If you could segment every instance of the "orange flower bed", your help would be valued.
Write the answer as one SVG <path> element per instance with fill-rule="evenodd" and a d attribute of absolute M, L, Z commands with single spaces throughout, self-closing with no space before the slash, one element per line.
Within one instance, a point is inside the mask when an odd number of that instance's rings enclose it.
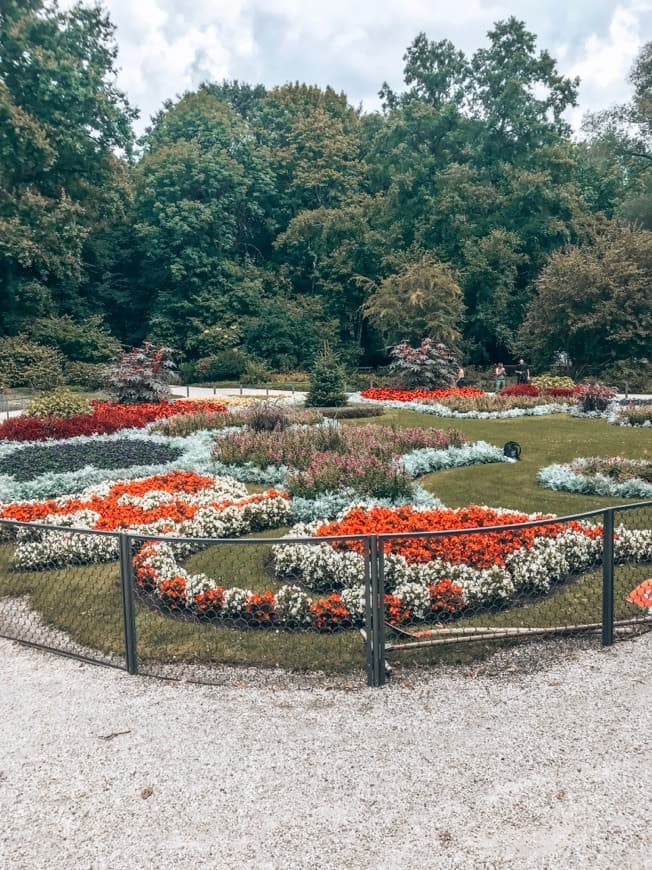
<path fill-rule="evenodd" d="M 599 535 L 599 530 L 587 529 L 578 523 L 573 522 L 566 524 L 556 523 L 494 532 L 425 538 L 398 538 L 383 542 L 385 552 L 403 556 L 409 563 L 423 563 L 439 558 L 457 564 L 465 564 L 478 569 L 489 568 L 494 565 L 504 565 L 507 555 L 521 548 L 530 548 L 536 537 L 556 537 L 568 529 L 592 536 Z M 530 521 L 531 517 L 523 513 L 499 511 L 490 508 L 475 506 L 458 509 L 436 509 L 416 512 L 411 506 L 397 508 L 358 508 L 351 511 L 344 519 L 323 525 L 316 532 L 317 537 L 356 535 L 409 533 L 423 531 L 440 531 L 516 524 Z M 351 541 L 337 547 L 362 551 L 362 544 Z"/>
<path fill-rule="evenodd" d="M 361 391 L 360 395 L 364 398 L 380 401 L 392 401 L 407 402 L 431 399 L 438 400 L 454 397 L 471 398 L 483 395 L 483 391 L 479 389 L 470 387 L 456 387 L 437 389 L 428 389 L 422 388 L 408 389 L 388 387 L 386 388 L 371 388 Z"/>
<path fill-rule="evenodd" d="M 176 524 L 192 518 L 203 505 L 188 503 L 184 497 L 209 489 L 215 485 L 215 479 L 190 471 L 176 471 L 141 479 L 113 484 L 106 495 L 93 495 L 87 498 L 73 497 L 68 499 L 18 503 L 6 505 L 0 509 L 0 518 L 9 519 L 25 522 L 39 522 L 54 514 L 61 514 L 89 510 L 100 514 L 93 528 L 98 530 L 111 531 L 149 524 L 164 519 Z M 219 509 L 263 502 L 271 498 L 288 498 L 287 494 L 272 490 L 242 498 L 219 498 L 212 505 Z M 153 491 L 161 491 L 178 497 L 147 508 L 137 504 L 120 503 L 122 496 L 142 497 Z"/>

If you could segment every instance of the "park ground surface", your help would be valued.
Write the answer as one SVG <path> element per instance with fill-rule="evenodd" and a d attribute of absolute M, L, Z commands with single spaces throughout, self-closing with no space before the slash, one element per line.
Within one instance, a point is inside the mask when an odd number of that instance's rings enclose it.
<path fill-rule="evenodd" d="M 0 778 L 0 866 L 20 870 L 71 868 L 393 868 L 401 866 L 437 868 L 645 868 L 650 866 L 649 798 L 652 791 L 652 673 L 652 634 L 605 649 L 584 642 L 535 644 L 504 651 L 474 667 L 445 669 L 404 678 L 382 689 L 346 689 L 342 685 L 305 688 L 253 687 L 237 681 L 219 687 L 154 681 L 34 651 L 0 640 L 1 729 Z"/>
<path fill-rule="evenodd" d="M 0 868 L 218 868 L 393 868 L 400 866 L 443 868 L 646 868 L 650 866 L 649 796 L 652 792 L 652 633 L 602 650 L 594 640 L 553 641 L 503 649 L 491 657 L 462 665 L 401 671 L 383 689 L 369 689 L 343 675 L 293 682 L 273 670 L 225 669 L 222 685 L 206 686 L 153 680 L 42 653 L 0 639 L 0 819 Z M 523 509 L 572 513 L 618 502 L 552 492 L 535 486 L 536 469 L 549 461 L 564 461 L 582 454 L 645 454 L 641 432 L 565 417 L 500 421 L 445 421 L 399 411 L 371 421 L 461 428 L 469 437 L 493 441 L 520 440 L 524 461 L 513 466 L 459 469 L 429 476 L 425 483 L 452 506 L 475 501 Z"/>

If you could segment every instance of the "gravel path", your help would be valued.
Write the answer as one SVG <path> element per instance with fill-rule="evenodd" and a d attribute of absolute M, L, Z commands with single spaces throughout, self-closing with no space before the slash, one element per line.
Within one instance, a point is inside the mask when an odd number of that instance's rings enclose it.
<path fill-rule="evenodd" d="M 404 679 L 383 689 L 209 687 L 150 680 L 49 655 L 0 640 L 0 819 L 0 868 L 44 868 L 366 868 L 650 868 L 652 841 L 650 826 L 652 702 L 652 633 L 604 651 L 588 642 L 533 644 L 505 651 L 474 670 L 450 669 Z"/>

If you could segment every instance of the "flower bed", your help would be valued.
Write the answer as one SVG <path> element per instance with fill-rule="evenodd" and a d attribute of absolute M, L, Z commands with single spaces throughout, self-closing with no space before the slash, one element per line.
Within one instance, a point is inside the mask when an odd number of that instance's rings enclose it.
<path fill-rule="evenodd" d="M 623 407 L 616 406 L 611 408 L 607 419 L 610 424 L 633 427 L 652 427 L 652 403 L 631 403 Z"/>
<path fill-rule="evenodd" d="M 521 595 L 542 595 L 569 575 L 587 570 L 601 561 L 601 526 L 576 523 L 565 524 L 553 523 L 527 529 L 436 538 L 397 539 L 385 542 L 384 576 L 387 609 L 389 595 L 396 606 L 388 621 L 433 618 L 433 591 L 443 582 L 454 585 L 456 607 L 444 611 L 449 615 L 505 604 Z M 275 570 L 279 577 L 299 579 L 308 587 L 337 593 L 352 622 L 360 622 L 364 614 L 364 566 L 359 544 L 352 542 L 347 544 L 325 543 L 318 547 L 299 544 L 274 545 Z M 457 529 L 544 519 L 542 515 L 529 515 L 475 506 L 458 510 L 416 511 L 412 508 L 369 511 L 352 510 L 336 523 L 326 524 L 317 522 L 295 526 L 287 537 L 385 531 L 390 532 Z M 619 526 L 616 538 L 616 556 L 646 561 L 652 560 L 652 530 L 632 531 Z"/>
<path fill-rule="evenodd" d="M 593 495 L 629 498 L 648 498 L 652 496 L 652 462 L 645 460 L 632 460 L 617 456 L 608 458 L 598 457 L 579 458 L 570 463 L 549 465 L 539 470 L 537 480 L 541 486 L 554 490 Z"/>
<path fill-rule="evenodd" d="M 458 419 L 507 419 L 528 416 L 542 416 L 568 412 L 573 406 L 566 402 L 552 402 L 548 399 L 542 399 L 526 396 L 521 398 L 497 397 L 482 393 L 474 396 L 454 395 L 435 401 L 434 399 L 410 400 L 406 397 L 402 400 L 365 398 L 366 391 L 349 396 L 350 402 L 368 402 L 381 405 L 386 408 L 391 408 L 429 414 L 440 417 Z"/>
<path fill-rule="evenodd" d="M 502 604 L 519 594 L 546 593 L 555 582 L 599 563 L 601 556 L 601 527 L 575 523 L 555 523 L 522 529 L 447 538 L 393 540 L 385 544 L 385 609 L 388 622 L 398 624 L 417 619 L 442 621 L 480 607 Z M 278 544 L 273 547 L 275 570 L 280 582 L 286 581 L 277 592 L 254 593 L 246 588 L 222 586 L 204 574 L 190 575 L 179 563 L 172 546 L 159 542 L 148 542 L 134 560 L 137 583 L 172 611 L 185 612 L 202 619 L 237 620 L 256 627 L 277 626 L 303 627 L 325 632 L 362 624 L 364 617 L 364 565 L 359 542 L 354 540 L 317 544 Z M 305 537 L 437 529 L 459 529 L 473 526 L 506 525 L 545 517 L 479 507 L 456 510 L 364 509 L 353 507 L 337 523 L 297 525 L 287 537 Z M 652 532 L 632 532 L 618 528 L 616 554 L 641 559 L 652 559 Z"/>
<path fill-rule="evenodd" d="M 232 475 L 247 482 L 284 483 L 293 497 L 314 498 L 326 493 L 334 493 L 344 488 L 351 488 L 359 495 L 400 500 L 413 494 L 412 478 L 437 469 L 488 462 L 506 461 L 502 451 L 484 442 L 466 445 L 464 436 L 455 430 L 445 432 L 434 429 L 393 429 L 377 425 L 343 427 L 329 421 L 326 425 L 296 427 L 280 432 L 256 432 L 247 429 L 227 434 L 216 442 L 214 454 L 220 472 Z"/>
<path fill-rule="evenodd" d="M 213 412 L 227 412 L 226 407 L 221 402 L 180 400 L 173 402 L 130 404 L 119 404 L 108 402 L 91 402 L 92 413 L 76 415 L 69 417 L 27 417 L 21 416 L 8 419 L 0 425 L 0 440 L 23 441 L 43 441 L 51 439 L 60 440 L 82 435 L 107 434 L 130 428 L 143 428 L 148 424 L 158 419 L 183 414 L 193 414 L 200 411 Z"/>
<path fill-rule="evenodd" d="M 409 389 L 394 387 L 385 387 L 383 388 L 369 388 L 360 392 L 361 398 L 383 402 L 410 402 L 428 400 L 441 400 L 452 397 L 470 398 L 483 395 L 483 391 L 479 389 L 470 387 L 456 387 L 436 389 L 415 388 Z"/>
<path fill-rule="evenodd" d="M 104 531 L 130 530 L 142 534 L 171 534 L 190 537 L 230 537 L 287 524 L 291 516 L 291 509 L 287 495 L 273 490 L 248 496 L 245 486 L 233 480 L 180 471 L 131 481 L 120 481 L 89 487 L 77 496 L 46 501 L 18 503 L 0 506 L 0 518 Z M 33 529 L 19 531 L 14 558 L 14 567 L 32 570 L 74 564 L 109 561 L 117 558 L 117 542 L 115 538 Z"/>
<path fill-rule="evenodd" d="M 158 435 L 144 434 L 142 430 L 121 430 L 113 435 L 84 436 L 53 442 L 0 442 L 0 503 L 36 498 L 50 498 L 78 492 L 88 486 L 110 480 L 122 480 L 160 474 L 178 469 L 210 473 L 212 469 L 211 454 L 213 438 L 210 432 L 198 432 L 187 438 L 170 438 Z"/>

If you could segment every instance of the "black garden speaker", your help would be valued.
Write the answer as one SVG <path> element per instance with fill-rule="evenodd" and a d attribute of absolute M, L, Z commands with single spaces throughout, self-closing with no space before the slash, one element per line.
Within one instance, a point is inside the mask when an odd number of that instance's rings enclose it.
<path fill-rule="evenodd" d="M 520 444 L 514 441 L 509 441 L 504 444 L 503 452 L 506 457 L 517 460 L 520 460 L 521 454 L 521 448 Z"/>

